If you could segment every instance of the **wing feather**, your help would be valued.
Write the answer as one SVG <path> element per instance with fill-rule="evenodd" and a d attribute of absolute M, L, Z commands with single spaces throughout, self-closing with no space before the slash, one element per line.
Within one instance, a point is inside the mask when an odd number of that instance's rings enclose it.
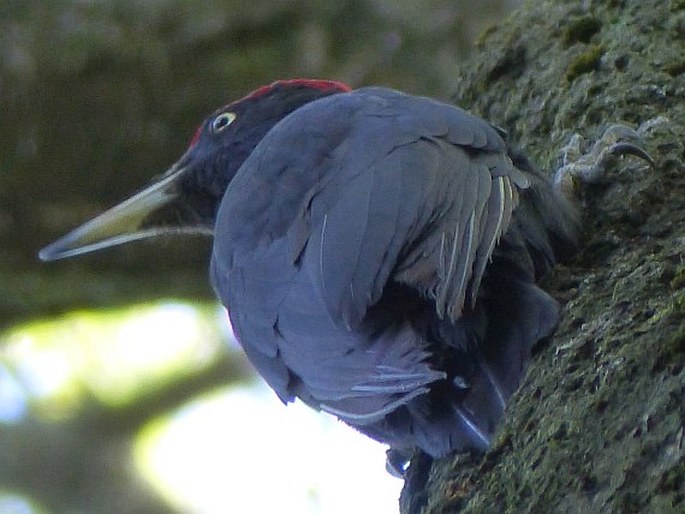
<path fill-rule="evenodd" d="M 432 168 L 421 171 L 432 186 L 422 208 L 430 212 L 429 220 L 405 246 L 405 251 L 399 255 L 394 278 L 421 291 L 424 295 L 435 300 L 437 313 L 454 321 L 460 317 L 466 303 L 473 308 L 484 272 L 499 238 L 507 229 L 518 200 L 514 181 L 521 183 L 519 173 L 505 154 L 488 152 L 468 152 L 463 148 L 438 139 L 434 141 L 430 150 L 418 141 L 412 152 L 438 151 L 441 157 Z"/>
<path fill-rule="evenodd" d="M 307 402 L 356 423 L 372 423 L 424 393 L 432 383 L 447 376 L 430 365 L 426 339 L 408 323 L 371 329 L 364 324 L 368 311 L 379 302 L 390 283 L 401 283 L 434 302 L 437 313 L 454 321 L 461 316 L 467 300 L 473 305 L 486 267 L 499 238 L 507 231 L 517 199 L 516 190 L 526 186 L 525 178 L 508 159 L 503 142 L 490 126 L 458 109 L 384 90 L 373 90 L 346 95 L 336 95 L 305 106 L 284 119 L 267 135 L 236 175 L 227 192 L 218 215 L 212 263 L 213 282 L 223 301 L 231 307 L 231 315 L 248 355 L 283 400 L 299 395 Z M 282 152 L 287 147 L 307 148 L 307 152 Z M 263 162 L 279 162 L 277 168 L 262 167 Z M 318 109 L 318 103 L 327 101 L 327 109 Z M 234 221 L 251 221 L 241 226 Z"/>

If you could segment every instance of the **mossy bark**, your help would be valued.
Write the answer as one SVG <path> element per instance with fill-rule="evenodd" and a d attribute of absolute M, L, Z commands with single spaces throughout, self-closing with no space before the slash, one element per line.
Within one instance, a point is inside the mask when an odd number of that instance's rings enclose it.
<path fill-rule="evenodd" d="M 644 146 L 657 162 L 654 170 L 631 158 L 616 159 L 603 183 L 586 187 L 583 192 L 584 242 L 580 254 L 545 279 L 545 288 L 565 304 L 561 323 L 554 338 L 536 353 L 526 378 L 508 407 L 506 418 L 491 449 L 483 456 L 459 455 L 432 462 L 423 456 L 411 465 L 400 504 L 403 514 L 523 512 L 664 512 L 685 512 L 685 370 L 685 73 L 685 2 L 661 0 L 566 2 L 549 0 L 530 2 L 481 39 L 481 52 L 461 69 L 462 83 L 453 101 L 505 128 L 536 162 L 548 170 L 556 167 L 559 151 L 575 131 L 595 140 L 609 124 L 621 123 L 635 127 L 652 119 L 653 126 L 645 132 Z"/>

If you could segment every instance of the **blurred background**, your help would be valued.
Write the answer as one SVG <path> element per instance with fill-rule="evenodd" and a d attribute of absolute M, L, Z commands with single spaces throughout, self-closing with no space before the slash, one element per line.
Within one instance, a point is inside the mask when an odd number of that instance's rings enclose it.
<path fill-rule="evenodd" d="M 459 79 L 458 67 L 470 59 L 479 35 L 494 23 L 502 23 L 519 1 L 415 0 L 266 1 L 209 0 L 0 0 L 0 371 L 0 513 L 258 513 L 274 511 L 300 513 L 395 512 L 402 482 L 385 474 L 384 448 L 330 418 L 297 404 L 286 409 L 254 374 L 233 339 L 224 309 L 215 302 L 206 276 L 210 240 L 173 238 L 123 247 L 69 261 L 41 265 L 35 255 L 42 246 L 140 188 L 179 157 L 201 119 L 214 109 L 276 78 L 302 77 L 341 79 L 354 87 L 376 84 L 448 100 Z"/>

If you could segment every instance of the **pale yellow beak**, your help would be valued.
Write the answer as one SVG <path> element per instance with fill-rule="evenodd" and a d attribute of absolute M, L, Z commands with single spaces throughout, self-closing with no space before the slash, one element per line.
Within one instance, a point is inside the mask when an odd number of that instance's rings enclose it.
<path fill-rule="evenodd" d="M 113 246 L 165 234 L 184 233 L 200 233 L 212 235 L 211 227 L 169 225 L 151 219 L 165 208 L 170 207 L 181 197 L 177 185 L 179 177 L 186 171 L 185 167 L 174 165 L 160 181 L 82 225 L 39 251 L 39 258 L 44 261 L 56 260 L 93 252 Z"/>

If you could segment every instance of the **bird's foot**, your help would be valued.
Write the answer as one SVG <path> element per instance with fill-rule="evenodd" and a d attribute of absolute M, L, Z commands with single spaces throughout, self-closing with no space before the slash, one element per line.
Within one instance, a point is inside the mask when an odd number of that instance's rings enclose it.
<path fill-rule="evenodd" d="M 641 159 L 653 167 L 655 162 L 650 155 L 641 147 L 637 145 L 641 140 L 643 135 L 656 124 L 661 123 L 658 118 L 644 123 L 636 130 L 621 124 L 609 126 L 602 135 L 592 146 L 589 150 L 584 151 L 585 139 L 579 134 L 574 134 L 568 144 L 562 148 L 562 165 L 556 172 L 554 176 L 554 188 L 568 199 L 573 201 L 576 197 L 579 185 L 585 183 L 595 183 L 604 177 L 609 160 L 613 156 L 631 155 Z"/>
<path fill-rule="evenodd" d="M 412 455 L 412 453 L 404 450 L 391 448 L 386 451 L 386 471 L 393 476 L 399 478 L 404 478 L 410 463 Z"/>

